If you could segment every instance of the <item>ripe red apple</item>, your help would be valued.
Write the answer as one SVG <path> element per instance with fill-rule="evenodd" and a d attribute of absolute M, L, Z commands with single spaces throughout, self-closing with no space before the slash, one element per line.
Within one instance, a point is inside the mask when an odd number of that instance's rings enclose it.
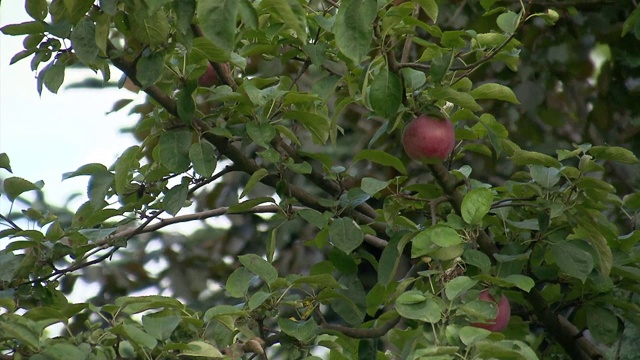
<path fill-rule="evenodd" d="M 405 151 L 410 158 L 424 163 L 446 160 L 451 153 L 455 145 L 455 134 L 453 125 L 449 119 L 442 119 L 427 115 L 422 115 L 411 121 L 405 128 L 402 141 Z"/>
<path fill-rule="evenodd" d="M 489 292 L 488 290 L 483 290 L 479 295 L 478 299 L 482 301 L 487 301 L 497 303 L 498 309 L 497 315 L 495 319 L 486 321 L 485 323 L 473 323 L 472 326 L 489 330 L 494 332 L 498 332 L 503 330 L 508 324 L 510 319 L 511 311 L 509 302 L 507 297 L 503 294 L 502 294 L 499 302 L 496 302 L 493 296 Z"/>
<path fill-rule="evenodd" d="M 210 87 L 216 85 L 220 85 L 221 82 L 213 66 L 208 62 L 207 68 L 204 74 L 199 77 L 198 81 L 198 85 L 202 87 Z M 228 71 L 229 67 L 228 63 L 223 63 L 222 66 L 225 71 Z"/>

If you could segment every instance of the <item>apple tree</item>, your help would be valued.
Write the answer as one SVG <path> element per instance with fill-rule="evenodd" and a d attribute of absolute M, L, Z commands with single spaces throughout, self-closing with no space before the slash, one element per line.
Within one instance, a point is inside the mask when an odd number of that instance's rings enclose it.
<path fill-rule="evenodd" d="M 640 313 L 640 233 L 636 228 L 640 203 L 638 158 L 633 153 L 640 150 L 639 60 L 640 14 L 631 1 L 564 1 L 309 0 L 25 0 L 25 11 L 33 20 L 2 26 L 3 36 L 23 36 L 24 49 L 12 58 L 13 66 L 29 66 L 37 75 L 34 91 L 58 92 L 65 82 L 65 72 L 80 70 L 101 75 L 104 85 L 124 88 L 112 111 L 128 111 L 137 118 L 129 132 L 138 140 L 111 164 L 89 163 L 77 169 L 61 169 L 64 178 L 85 177 L 88 184 L 82 206 L 70 209 L 48 205 L 42 182 L 12 173 L 10 154 L 1 153 L 2 201 L 12 202 L 12 212 L 0 215 L 0 359 L 125 359 L 217 358 L 240 359 L 600 359 L 632 352 Z M 439 119 L 412 129 L 435 143 L 416 156 L 405 153 L 403 130 L 414 118 Z M 67 295 L 88 281 L 101 287 L 83 303 L 70 303 Z M 147 93 L 146 102 L 134 103 L 126 89 Z M 173 230 L 178 223 L 191 225 L 189 233 Z"/>

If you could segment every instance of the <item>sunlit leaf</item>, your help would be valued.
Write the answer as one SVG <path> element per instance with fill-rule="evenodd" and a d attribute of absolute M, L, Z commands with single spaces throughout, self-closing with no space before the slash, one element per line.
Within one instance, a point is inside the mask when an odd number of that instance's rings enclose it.
<path fill-rule="evenodd" d="M 9 200 L 12 201 L 25 192 L 36 190 L 40 190 L 40 187 L 33 183 L 25 179 L 18 177 L 10 177 L 5 179 L 4 178 L 3 186 L 4 192 Z"/>

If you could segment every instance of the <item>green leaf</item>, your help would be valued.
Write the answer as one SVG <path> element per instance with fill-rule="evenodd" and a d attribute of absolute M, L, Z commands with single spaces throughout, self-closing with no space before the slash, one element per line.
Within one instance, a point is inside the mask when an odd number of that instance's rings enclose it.
<path fill-rule="evenodd" d="M 125 324 L 123 326 L 126 334 L 130 341 L 137 345 L 142 346 L 148 349 L 154 349 L 158 343 L 158 342 L 154 337 L 148 334 L 143 330 L 135 325 Z"/>
<path fill-rule="evenodd" d="M 249 191 L 266 176 L 268 175 L 268 170 L 261 168 L 252 174 L 239 197 L 240 198 L 242 198 L 246 196 Z"/>
<path fill-rule="evenodd" d="M 340 8 L 336 17 L 333 29 L 338 49 L 347 57 L 358 65 L 368 53 L 370 49 L 373 35 L 373 23 L 376 16 L 376 0 L 343 0 L 340 4 Z"/>
<path fill-rule="evenodd" d="M 197 87 L 194 85 L 189 85 L 179 90 L 176 95 L 177 108 L 178 116 L 183 123 L 187 125 L 191 124 L 195 115 L 196 107 L 195 101 L 193 97 L 193 92 Z"/>
<path fill-rule="evenodd" d="M 120 309 L 128 314 L 134 314 L 151 309 L 156 309 L 161 307 L 180 310 L 180 311 L 184 310 L 184 306 L 181 302 L 174 298 L 166 296 L 152 295 L 145 296 L 125 296 L 117 298 L 114 303 L 117 306 L 122 308 Z"/>
<path fill-rule="evenodd" d="M 468 346 L 472 345 L 477 342 L 483 340 L 493 333 L 489 330 L 475 327 L 471 326 L 465 326 L 460 329 L 459 333 L 460 339 L 464 344 Z"/>
<path fill-rule="evenodd" d="M 10 164 L 10 160 L 7 154 L 5 153 L 0 153 L 0 168 L 4 169 L 11 173 L 12 173 L 12 170 Z"/>
<path fill-rule="evenodd" d="M 292 320 L 288 318 L 278 317 L 278 325 L 284 333 L 296 339 L 303 342 L 309 342 L 317 335 L 318 331 L 318 326 L 314 321 L 313 317 L 305 321 L 298 321 Z"/>
<path fill-rule="evenodd" d="M 417 0 L 417 1 L 430 19 L 435 23 L 437 22 L 438 15 L 439 11 L 438 6 L 435 0 Z"/>
<path fill-rule="evenodd" d="M 240 16 L 242 20 L 249 28 L 254 30 L 258 29 L 259 25 L 258 15 L 256 10 L 252 4 L 249 0 L 240 0 L 238 9 Z"/>
<path fill-rule="evenodd" d="M 246 124 L 247 133 L 255 143 L 265 148 L 270 148 L 269 142 L 274 138 L 277 133 L 276 129 L 272 125 L 267 123 L 262 123 L 250 122 Z"/>
<path fill-rule="evenodd" d="M 169 315 L 164 312 L 142 315 L 142 323 L 145 331 L 159 341 L 164 341 L 168 340 L 175 329 L 181 322 L 181 317 L 176 315 Z"/>
<path fill-rule="evenodd" d="M 462 202 L 461 209 L 461 214 L 465 222 L 472 225 L 479 225 L 484 217 L 490 209 L 493 201 L 493 193 L 490 189 L 484 188 L 477 188 L 470 191 L 465 196 Z"/>
<path fill-rule="evenodd" d="M 132 146 L 126 149 L 120 157 L 115 161 L 115 185 L 117 194 L 124 195 L 127 191 L 127 187 L 130 181 L 132 171 L 138 168 L 139 166 L 138 156 L 140 155 L 140 149 L 138 145 Z"/>
<path fill-rule="evenodd" d="M 191 131 L 184 129 L 165 131 L 167 132 L 161 133 L 158 144 L 158 161 L 170 171 L 174 173 L 181 173 L 187 170 L 191 163 L 189 156 L 189 152 L 192 144 L 192 136 Z"/>
<path fill-rule="evenodd" d="M 9 200 L 13 202 L 20 195 L 25 192 L 36 190 L 40 190 L 40 188 L 35 184 L 25 179 L 18 177 L 9 177 L 4 180 L 3 185 L 4 192 Z"/>
<path fill-rule="evenodd" d="M 395 73 L 389 72 L 387 66 L 384 66 L 375 76 L 372 80 L 368 95 L 372 110 L 377 114 L 385 118 L 390 119 L 394 119 L 402 101 L 402 84 L 399 77 Z"/>
<path fill-rule="evenodd" d="M 166 212 L 174 216 L 184 207 L 188 196 L 189 189 L 188 187 L 189 183 L 189 179 L 186 177 L 184 177 L 180 185 L 177 185 L 168 190 L 162 202 L 164 208 Z"/>
<path fill-rule="evenodd" d="M 475 344 L 475 348 L 477 349 L 480 358 L 512 359 L 525 360 L 537 360 L 539 359 L 535 352 L 524 342 L 517 340 L 502 340 L 500 341 L 480 341 Z"/>
<path fill-rule="evenodd" d="M 521 289 L 526 292 L 528 292 L 536 285 L 533 279 L 527 276 L 516 274 L 512 274 L 503 279 L 512 285 Z"/>
<path fill-rule="evenodd" d="M 57 343 L 46 347 L 44 352 L 47 356 L 47 359 L 60 360 L 77 360 L 86 359 L 87 355 L 84 351 L 73 345 L 68 343 Z"/>
<path fill-rule="evenodd" d="M 292 285 L 298 286 L 307 285 L 305 286 L 324 288 L 322 289 L 329 288 L 334 289 L 342 287 L 331 274 L 320 274 L 319 275 L 303 276 L 296 279 L 292 281 Z"/>
<path fill-rule="evenodd" d="M 364 235 L 360 227 L 350 218 L 339 218 L 332 222 L 329 229 L 329 236 L 332 243 L 339 249 L 348 254 L 349 254 L 359 246 L 364 241 Z"/>
<path fill-rule="evenodd" d="M 394 156 L 386 152 L 381 150 L 363 149 L 354 157 L 353 161 L 354 163 L 361 160 L 366 160 L 382 165 L 387 166 L 391 166 L 401 173 L 406 175 L 406 169 L 404 165 L 401 160 Z"/>
<path fill-rule="evenodd" d="M 621 32 L 621 37 L 624 37 L 631 29 L 635 27 L 637 22 L 640 17 L 640 7 L 636 7 L 632 13 L 630 15 L 625 21 Z"/>
<path fill-rule="evenodd" d="M 261 306 L 264 302 L 270 298 L 273 294 L 268 292 L 262 291 L 258 291 L 251 295 L 251 296 L 248 302 L 249 310 L 253 311 L 254 310 Z"/>
<path fill-rule="evenodd" d="M 76 24 L 79 20 L 85 16 L 85 15 L 90 9 L 94 2 L 93 0 L 67 0 L 63 1 L 66 8 L 66 13 L 68 20 L 72 25 Z"/>
<path fill-rule="evenodd" d="M 247 254 L 239 256 L 239 261 L 248 269 L 257 275 L 264 280 L 267 284 L 271 284 L 278 279 L 278 273 L 276 269 L 268 262 L 262 258 L 255 254 Z"/>
<path fill-rule="evenodd" d="M 371 196 L 373 196 L 382 190 L 389 186 L 390 181 L 383 181 L 373 178 L 368 177 L 364 177 L 361 181 L 361 189 L 366 193 Z"/>
<path fill-rule="evenodd" d="M 556 168 L 560 168 L 561 164 L 558 160 L 548 155 L 536 152 L 529 151 L 517 149 L 511 157 L 511 160 L 517 165 L 539 165 Z"/>
<path fill-rule="evenodd" d="M 24 255 L 17 255 L 12 252 L 0 252 L 0 281 L 8 282 L 12 281 L 22 262 L 24 258 Z"/>
<path fill-rule="evenodd" d="M 149 56 L 144 56 L 139 59 L 136 64 L 136 78 L 139 82 L 142 89 L 146 89 L 149 86 L 154 84 L 161 78 L 164 67 L 164 52 L 157 52 L 147 55 Z"/>
<path fill-rule="evenodd" d="M 244 315 L 245 312 L 240 308 L 236 306 L 226 305 L 218 305 L 208 309 L 203 316 L 203 320 L 207 322 L 218 317 L 227 316 L 237 316 Z"/>
<path fill-rule="evenodd" d="M 301 44 L 306 44 L 307 40 L 307 27 L 306 12 L 298 0 L 264 0 L 261 5 L 267 7 L 271 13 L 282 19 L 287 26 L 294 31 Z"/>
<path fill-rule="evenodd" d="M 432 299 L 427 297 L 421 292 L 417 290 L 410 290 L 400 295 L 396 301 L 395 305 L 398 312 L 402 317 L 409 319 L 419 320 L 434 324 L 440 321 L 442 317 L 442 311 L 438 305 L 438 303 Z"/>
<path fill-rule="evenodd" d="M 440 224 L 437 224 L 425 230 L 429 232 L 433 243 L 441 247 L 447 247 L 457 245 L 463 242 L 461 237 L 455 230 L 448 226 Z"/>
<path fill-rule="evenodd" d="M 512 11 L 508 11 L 499 15 L 496 20 L 497 24 L 501 30 L 508 34 L 513 34 L 516 30 L 519 24 L 520 20 L 520 14 L 516 13 Z"/>
<path fill-rule="evenodd" d="M 472 279 L 466 276 L 459 276 L 446 283 L 445 288 L 445 294 L 450 301 L 455 299 L 465 292 L 473 288 L 478 282 L 478 281 Z"/>
<path fill-rule="evenodd" d="M 204 37 L 194 38 L 190 55 L 195 63 L 205 59 L 212 62 L 221 63 L 228 61 L 230 58 L 230 53 L 225 51 L 219 47 L 207 38 Z"/>
<path fill-rule="evenodd" d="M 51 92 L 55 94 L 57 93 L 61 85 L 63 84 L 65 76 L 65 71 L 66 67 L 63 62 L 56 61 L 47 65 L 38 75 L 38 81 L 42 81 L 45 87 Z"/>
<path fill-rule="evenodd" d="M 248 211 L 252 209 L 256 206 L 265 203 L 269 202 L 271 203 L 275 203 L 274 199 L 270 197 L 258 197 L 260 198 L 250 199 L 241 203 L 230 206 L 227 211 L 228 214 L 238 213 L 242 213 Z"/>
<path fill-rule="evenodd" d="M 96 23 L 95 28 L 95 37 L 94 41 L 99 50 L 99 52 L 103 54 L 107 54 L 107 45 L 109 38 L 109 34 L 111 22 L 111 18 L 109 14 L 103 12 L 96 15 L 95 20 Z"/>
<path fill-rule="evenodd" d="M 118 344 L 118 354 L 123 358 L 135 358 L 136 354 L 135 350 L 131 342 L 127 341 L 120 341 Z"/>
<path fill-rule="evenodd" d="M 208 178 L 212 176 L 217 164 L 217 160 L 215 156 L 215 148 L 211 143 L 201 138 L 200 142 L 192 144 L 189 150 L 189 158 L 196 172 L 203 177 Z"/>
<path fill-rule="evenodd" d="M 228 278 L 226 284 L 226 289 L 230 296 L 236 298 L 240 298 L 245 297 L 248 291 L 250 285 L 255 275 L 248 269 L 244 267 L 240 267 L 235 270 Z"/>
<path fill-rule="evenodd" d="M 604 276 L 609 276 L 613 262 L 613 255 L 611 249 L 608 245 L 607 240 L 598 229 L 591 221 L 595 221 L 587 218 L 575 217 L 579 225 L 573 230 L 573 234 L 569 237 L 572 239 L 584 239 L 588 240 L 592 247 L 595 249 L 598 256 L 596 261 L 600 270 Z"/>
<path fill-rule="evenodd" d="M 430 96 L 436 100 L 447 101 L 452 103 L 463 108 L 465 108 L 474 112 L 482 111 L 482 108 L 469 93 L 458 91 L 450 87 L 436 87 L 430 91 Z"/>
<path fill-rule="evenodd" d="M 179 0 L 174 2 L 176 16 L 177 18 L 176 27 L 181 34 L 187 34 L 193 21 L 193 18 L 195 14 L 196 6 L 196 0 Z"/>
<path fill-rule="evenodd" d="M 396 233 L 385 247 L 380 258 L 378 266 L 378 283 L 384 286 L 389 285 L 395 276 L 398 266 L 402 258 L 401 255 L 405 246 L 407 237 L 401 233 Z"/>
<path fill-rule="evenodd" d="M 588 328 L 591 334 L 597 341 L 607 345 L 611 345 L 618 340 L 621 331 L 619 319 L 614 312 L 605 306 L 593 306 L 588 306 L 588 310 L 585 311 Z"/>
<path fill-rule="evenodd" d="M 572 241 L 561 241 L 551 246 L 551 253 L 556 263 L 561 270 L 568 275 L 576 278 L 580 280 L 584 283 L 594 267 L 594 261 L 592 255 L 582 249 L 581 247 L 574 245 Z"/>
<path fill-rule="evenodd" d="M 632 164 L 639 163 L 637 158 L 632 151 L 621 147 L 613 146 L 592 146 L 588 151 L 595 159 L 600 160 L 608 160 Z"/>
<path fill-rule="evenodd" d="M 19 315 L 5 313 L 5 314 L 0 315 L 0 333 L 5 337 L 18 340 L 35 350 L 39 348 L 40 344 L 39 339 L 39 334 L 36 330 L 37 326 L 34 322 Z"/>
<path fill-rule="evenodd" d="M 217 47 L 224 51 L 226 57 L 233 51 L 235 43 L 236 29 L 236 19 L 238 11 L 238 0 L 209 0 L 207 1 L 199 1 L 197 5 L 197 16 L 204 35 Z"/>
<path fill-rule="evenodd" d="M 282 116 L 287 119 L 293 119 L 300 123 L 311 133 L 314 144 L 325 144 L 329 135 L 329 130 L 330 120 L 324 116 L 316 113 L 311 113 L 303 111 L 296 110 L 292 111 L 289 111 Z"/>
<path fill-rule="evenodd" d="M 275 125 L 274 128 L 282 135 L 283 135 L 290 140 L 295 144 L 299 146 L 301 145 L 301 142 L 291 129 L 282 125 Z"/>
<path fill-rule="evenodd" d="M 113 227 L 111 228 L 95 228 L 81 229 L 77 232 L 82 235 L 86 238 L 89 243 L 96 243 L 100 241 L 113 234 L 118 228 Z"/>
<path fill-rule="evenodd" d="M 548 189 L 554 186 L 559 182 L 561 178 L 561 174 L 559 169 L 551 167 L 547 167 L 539 165 L 532 165 L 530 168 L 530 174 L 532 178 L 535 182 L 539 184 L 543 187 Z"/>
<path fill-rule="evenodd" d="M 149 45 L 153 48 L 156 48 L 166 42 L 167 42 L 170 32 L 170 27 L 167 15 L 163 9 L 161 9 L 150 15 L 145 11 L 141 11 L 140 9 L 136 9 L 129 12 L 129 24 L 130 24 L 133 36 L 142 42 Z M 211 1 L 207 1 L 203 3 L 208 3 Z"/>
<path fill-rule="evenodd" d="M 96 61 L 99 51 L 96 41 L 96 27 L 93 21 L 87 17 L 83 17 L 74 27 L 70 38 L 73 49 L 79 60 L 86 65 L 92 64 Z"/>
<path fill-rule="evenodd" d="M 634 193 L 625 195 L 623 198 L 623 205 L 631 209 L 636 210 L 640 209 L 640 192 L 636 192 Z"/>
<path fill-rule="evenodd" d="M 106 197 L 114 182 L 114 175 L 110 172 L 105 170 L 105 171 L 94 173 L 89 180 L 87 191 L 87 195 L 94 210 L 97 210 L 103 206 Z"/>
<path fill-rule="evenodd" d="M 488 273 L 491 267 L 491 261 L 489 257 L 484 253 L 478 250 L 472 249 L 468 249 L 464 252 L 462 257 L 466 265 L 476 266 L 482 273 Z"/>
<path fill-rule="evenodd" d="M 510 102 L 516 104 L 520 104 L 515 94 L 509 87 L 495 83 L 488 83 L 480 85 L 471 91 L 471 95 L 477 100 L 482 99 L 493 99 L 505 101 Z"/>
<path fill-rule="evenodd" d="M 325 228 L 328 224 L 328 217 L 316 210 L 312 209 L 304 209 L 297 212 L 301 217 L 309 223 L 321 229 Z"/>
<path fill-rule="evenodd" d="M 189 356 L 201 357 L 212 358 L 223 358 L 225 357 L 216 347 L 209 343 L 204 341 L 197 340 L 188 343 L 188 349 L 182 350 L 180 355 Z"/>
<path fill-rule="evenodd" d="M 43 21 L 46 17 L 48 13 L 48 5 L 46 0 L 26 0 L 25 3 L 25 8 L 27 13 L 35 20 Z"/>
<path fill-rule="evenodd" d="M 98 163 L 92 163 L 83 165 L 76 170 L 72 172 L 67 172 L 62 175 L 62 180 L 64 180 L 75 177 L 80 176 L 93 175 L 108 171 L 106 167 L 102 164 Z"/>
<path fill-rule="evenodd" d="M 28 21 L 30 22 L 25 22 L 17 24 L 10 24 L 0 28 L 3 34 L 8 35 L 18 35 L 37 34 L 44 33 L 45 29 L 42 22 L 34 21 Z"/>

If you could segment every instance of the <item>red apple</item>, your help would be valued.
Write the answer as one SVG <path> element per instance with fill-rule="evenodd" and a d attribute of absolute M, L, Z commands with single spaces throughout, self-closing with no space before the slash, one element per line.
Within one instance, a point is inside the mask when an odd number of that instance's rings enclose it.
<path fill-rule="evenodd" d="M 198 81 L 198 85 L 202 87 L 210 87 L 216 85 L 220 85 L 221 83 L 220 79 L 219 79 L 218 75 L 212 65 L 208 62 L 207 68 L 204 74 L 199 77 Z M 222 68 L 228 71 L 229 67 L 228 63 L 222 63 Z"/>
<path fill-rule="evenodd" d="M 478 299 L 482 301 L 487 301 L 497 303 L 498 309 L 496 318 L 483 323 L 473 323 L 472 326 L 489 330 L 494 332 L 498 332 L 503 330 L 508 324 L 510 319 L 511 311 L 509 302 L 507 297 L 503 294 L 502 294 L 499 302 L 496 302 L 492 295 L 490 294 L 488 290 L 483 290 L 479 295 Z"/>
<path fill-rule="evenodd" d="M 402 141 L 405 151 L 410 158 L 422 162 L 430 162 L 446 160 L 451 153 L 455 145 L 455 133 L 453 125 L 450 120 L 434 117 L 427 115 L 422 115 L 409 123 L 405 128 Z"/>

